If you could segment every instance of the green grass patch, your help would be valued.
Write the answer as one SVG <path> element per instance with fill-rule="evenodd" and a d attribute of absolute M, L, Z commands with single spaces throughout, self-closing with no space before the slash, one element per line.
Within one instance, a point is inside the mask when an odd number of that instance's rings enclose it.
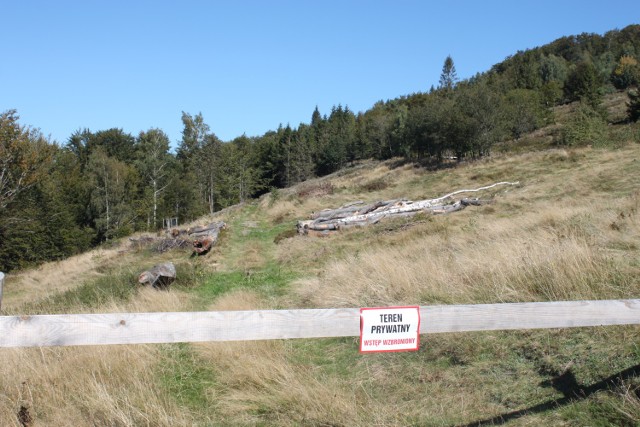
<path fill-rule="evenodd" d="M 222 295 L 235 290 L 244 289 L 256 291 L 257 293 L 266 298 L 280 297 L 286 294 L 289 283 L 299 276 L 290 270 L 284 269 L 274 262 L 270 262 L 263 268 L 257 270 L 243 271 L 219 272 L 212 273 L 205 278 L 201 285 L 193 289 L 199 300 L 198 305 L 203 309 L 217 298 Z"/>
<path fill-rule="evenodd" d="M 117 273 L 113 273 L 85 283 L 78 287 L 58 294 L 53 295 L 36 303 L 30 303 L 25 305 L 23 309 L 25 313 L 32 314 L 45 314 L 68 313 L 76 311 L 84 311 L 104 305 L 110 302 L 125 302 L 130 300 L 137 292 L 137 278 L 135 274 L 129 271 L 122 271 Z"/>
<path fill-rule="evenodd" d="M 197 413 L 205 413 L 214 403 L 209 391 L 214 389 L 216 383 L 214 370 L 197 357 L 188 344 L 182 343 L 168 344 L 163 346 L 163 357 L 158 366 L 160 383 L 178 403 Z"/>

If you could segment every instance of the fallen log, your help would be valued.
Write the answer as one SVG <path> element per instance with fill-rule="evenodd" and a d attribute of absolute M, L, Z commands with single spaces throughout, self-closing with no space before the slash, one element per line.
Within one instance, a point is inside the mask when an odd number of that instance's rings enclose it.
<path fill-rule="evenodd" d="M 209 224 L 205 226 L 197 227 L 187 230 L 187 235 L 194 237 L 199 237 L 207 235 L 217 235 L 221 229 L 225 228 L 225 223 L 222 221 L 218 221 Z"/>
<path fill-rule="evenodd" d="M 193 250 L 195 255 L 202 255 L 207 253 L 217 241 L 220 231 L 226 227 L 225 223 L 221 221 L 218 221 L 203 227 L 197 227 L 188 231 L 188 235 L 193 238 Z"/>
<path fill-rule="evenodd" d="M 149 270 L 143 272 L 139 275 L 138 282 L 143 285 L 149 285 L 156 289 L 167 289 L 172 282 L 176 279 L 176 270 L 174 264 L 170 262 L 160 264 L 153 267 Z"/>
<path fill-rule="evenodd" d="M 468 189 L 458 190 L 437 198 L 413 202 L 405 199 L 400 199 L 385 201 L 379 201 L 366 205 L 360 201 L 344 205 L 336 209 L 326 209 L 311 215 L 311 219 L 298 221 L 297 226 L 298 234 L 309 234 L 309 231 L 320 231 L 324 232 L 338 230 L 342 228 L 375 224 L 384 218 L 393 217 L 411 216 L 421 212 L 432 214 L 446 214 L 462 210 L 468 206 L 477 206 L 488 203 L 487 200 L 463 198 L 454 202 L 453 196 L 464 193 L 479 192 L 503 185 L 518 185 L 518 182 L 501 182 L 474 189 Z"/>

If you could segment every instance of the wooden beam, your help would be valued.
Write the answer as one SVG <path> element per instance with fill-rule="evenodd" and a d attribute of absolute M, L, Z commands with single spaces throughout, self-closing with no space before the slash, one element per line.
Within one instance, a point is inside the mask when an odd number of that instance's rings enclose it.
<path fill-rule="evenodd" d="M 86 314 L 18 316 L 0 316 L 0 347 L 31 347 L 54 346 L 129 344 L 220 341 L 232 341 L 359 336 L 359 308 L 319 309 L 195 312 Z M 626 300 L 574 301 L 469 305 L 425 306 L 420 308 L 422 318 L 420 334 L 453 332 L 576 327 L 640 324 L 640 299 Z"/>

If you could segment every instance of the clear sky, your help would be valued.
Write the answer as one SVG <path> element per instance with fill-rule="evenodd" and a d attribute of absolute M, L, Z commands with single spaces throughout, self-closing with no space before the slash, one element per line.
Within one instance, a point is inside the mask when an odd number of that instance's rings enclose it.
<path fill-rule="evenodd" d="M 175 148 L 182 134 L 181 111 L 195 115 L 200 111 L 213 132 L 225 142 L 243 134 L 256 137 L 287 123 L 294 127 L 309 122 L 315 106 L 327 115 L 333 105 L 347 106 L 354 112 L 367 110 L 376 102 L 436 87 L 445 57 L 451 54 L 459 77 L 463 79 L 484 71 L 515 52 L 545 44 L 565 35 L 604 32 L 640 22 L 640 7 L 637 1 L 546 0 L 526 1 L 425 1 L 274 0 L 254 1 L 163 1 L 110 0 L 56 1 L 0 0 L 0 111 L 17 108 L 21 123 L 37 128 L 62 145 L 75 130 L 87 128 L 94 132 L 116 127 L 135 135 L 154 126 L 167 132 Z"/>

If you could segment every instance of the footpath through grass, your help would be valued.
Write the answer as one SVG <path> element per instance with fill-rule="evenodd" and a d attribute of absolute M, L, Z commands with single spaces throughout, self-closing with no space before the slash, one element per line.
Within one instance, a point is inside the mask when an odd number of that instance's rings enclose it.
<path fill-rule="evenodd" d="M 265 219 L 260 217 L 256 205 L 247 205 L 242 209 L 229 221 L 215 253 L 220 257 L 219 263 L 222 267 L 217 271 L 207 274 L 198 286 L 193 288 L 198 309 L 205 309 L 221 296 L 233 291 L 242 290 L 254 291 L 264 298 L 273 300 L 286 294 L 290 283 L 300 275 L 290 269 L 281 267 L 274 258 L 275 244 L 274 240 L 277 235 L 293 225 L 291 224 L 270 225 Z"/>

